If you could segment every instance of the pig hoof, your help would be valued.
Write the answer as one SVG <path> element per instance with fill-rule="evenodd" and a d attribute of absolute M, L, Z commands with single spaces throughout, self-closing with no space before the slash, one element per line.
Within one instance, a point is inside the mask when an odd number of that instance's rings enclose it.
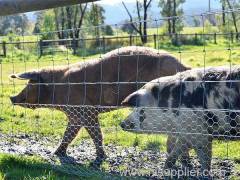
<path fill-rule="evenodd" d="M 165 169 L 172 169 L 174 165 L 173 164 L 172 162 L 165 162 L 164 170 Z"/>
<path fill-rule="evenodd" d="M 178 169 L 179 168 L 175 165 L 174 165 L 170 167 L 164 167 L 164 170 L 172 172 L 170 171 L 174 171 Z"/>
<path fill-rule="evenodd" d="M 193 169 L 193 166 L 190 161 L 186 160 L 182 160 L 181 163 L 183 167 L 188 169 L 191 170 Z"/>
<path fill-rule="evenodd" d="M 102 163 L 107 157 L 106 155 L 101 155 L 103 156 L 98 156 L 94 161 L 90 163 L 90 166 L 97 168 L 99 168 Z"/>
<path fill-rule="evenodd" d="M 57 150 L 53 153 L 57 156 L 60 157 L 67 156 L 66 151 L 61 150 Z"/>

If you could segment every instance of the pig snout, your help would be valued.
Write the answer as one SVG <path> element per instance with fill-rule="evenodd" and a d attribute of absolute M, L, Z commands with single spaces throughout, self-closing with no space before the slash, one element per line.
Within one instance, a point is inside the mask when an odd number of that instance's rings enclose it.
<path fill-rule="evenodd" d="M 10 99 L 13 105 L 14 104 L 15 104 L 17 100 L 16 96 L 11 96 Z"/>
<path fill-rule="evenodd" d="M 20 95 L 16 96 L 11 96 L 10 99 L 12 103 L 12 104 L 25 103 L 25 99 L 26 101 L 25 97 L 19 96 Z"/>

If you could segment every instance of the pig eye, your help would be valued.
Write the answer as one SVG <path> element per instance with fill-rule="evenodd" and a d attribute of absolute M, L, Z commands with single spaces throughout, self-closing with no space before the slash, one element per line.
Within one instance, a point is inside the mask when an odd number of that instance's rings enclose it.
<path fill-rule="evenodd" d="M 145 114 L 145 110 L 143 109 L 141 109 L 139 113 L 139 121 L 142 122 L 144 121 L 146 117 Z"/>

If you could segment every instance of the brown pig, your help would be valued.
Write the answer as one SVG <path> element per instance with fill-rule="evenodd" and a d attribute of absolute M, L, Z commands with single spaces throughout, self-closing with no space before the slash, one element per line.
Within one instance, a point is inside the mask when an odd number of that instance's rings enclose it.
<path fill-rule="evenodd" d="M 118 107 L 124 98 L 138 89 L 145 83 L 151 80 L 159 77 L 172 75 L 177 72 L 189 69 L 178 61 L 178 60 L 167 52 L 144 47 L 131 46 L 117 49 L 110 52 L 102 56 L 102 58 L 54 68 L 44 68 L 37 71 L 32 71 L 11 75 L 12 78 L 24 79 L 29 81 L 26 87 L 16 96 L 10 98 L 13 104 L 19 105 L 24 107 L 35 108 L 44 106 L 55 108 L 64 112 L 69 120 L 64 136 L 60 145 L 55 152 L 56 155 L 66 155 L 66 151 L 68 146 L 76 136 L 80 129 L 84 126 L 95 144 L 97 157 L 95 162 L 100 164 L 105 157 L 105 153 L 103 147 L 103 138 L 98 119 L 98 113 L 109 111 Z M 90 114 L 86 113 L 92 111 Z"/>

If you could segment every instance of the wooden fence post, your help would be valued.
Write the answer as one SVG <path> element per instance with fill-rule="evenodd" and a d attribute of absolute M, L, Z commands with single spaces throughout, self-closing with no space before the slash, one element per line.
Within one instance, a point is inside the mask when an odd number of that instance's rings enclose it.
<path fill-rule="evenodd" d="M 41 39 L 39 42 L 39 46 L 40 58 L 43 54 L 43 41 Z"/>
<path fill-rule="evenodd" d="M 196 46 L 198 42 L 198 35 L 199 34 L 195 33 L 194 42 Z"/>
<path fill-rule="evenodd" d="M 2 43 L 3 52 L 3 56 L 6 57 L 7 56 L 7 52 L 6 43 L 4 40 Z"/>
<path fill-rule="evenodd" d="M 75 38 L 74 37 L 72 41 L 73 55 L 76 55 L 77 53 L 77 42 Z"/>
<path fill-rule="evenodd" d="M 156 50 L 157 46 L 157 38 L 155 33 L 153 37 L 154 37 L 154 47 Z"/>
<path fill-rule="evenodd" d="M 131 47 L 132 45 L 132 35 L 130 35 L 129 38 L 129 43 Z"/>
<path fill-rule="evenodd" d="M 173 38 L 175 38 L 175 42 L 178 47 L 180 45 L 179 38 L 179 37 L 177 33 L 175 33 L 175 37 Z"/>
<path fill-rule="evenodd" d="M 102 41 L 103 51 L 105 54 L 106 50 L 105 41 L 105 37 L 103 35 Z"/>
<path fill-rule="evenodd" d="M 230 34 L 231 36 L 231 43 L 233 43 L 234 42 L 234 38 L 232 30 Z"/>
<path fill-rule="evenodd" d="M 218 34 L 214 33 L 214 44 L 217 44 L 217 35 Z"/>

